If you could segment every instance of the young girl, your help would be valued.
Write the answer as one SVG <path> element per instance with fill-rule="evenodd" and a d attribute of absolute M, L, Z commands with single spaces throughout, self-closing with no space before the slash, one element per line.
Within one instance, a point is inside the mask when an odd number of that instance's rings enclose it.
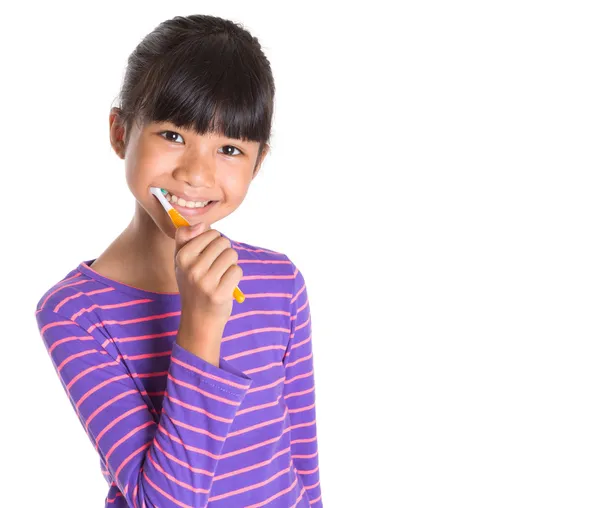
<path fill-rule="evenodd" d="M 40 298 L 35 314 L 43 341 L 74 409 L 100 458 L 102 473 L 110 486 L 105 507 L 322 507 L 318 462 L 310 309 L 305 282 L 300 271 L 285 254 L 228 239 L 210 226 L 239 208 L 268 151 L 275 89 L 269 63 L 257 39 L 235 23 L 217 17 L 196 15 L 164 21 L 141 42 L 129 58 L 118 107 L 110 111 L 110 140 L 115 153 L 125 161 L 127 183 L 137 202 L 131 223 L 98 258 L 82 262 Z M 151 186 L 167 190 L 166 197 L 192 226 L 176 229 L 156 198 L 150 193 Z M 232 299 L 236 285 L 246 295 L 243 304 Z"/>

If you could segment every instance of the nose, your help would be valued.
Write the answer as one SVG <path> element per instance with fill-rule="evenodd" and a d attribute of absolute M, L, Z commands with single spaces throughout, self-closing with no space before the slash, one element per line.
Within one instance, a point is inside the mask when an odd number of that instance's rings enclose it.
<path fill-rule="evenodd" d="M 206 156 L 197 155 L 193 157 L 190 157 L 180 166 L 174 171 L 174 178 L 185 182 L 192 187 L 207 187 L 209 188 L 214 186 L 216 177 L 215 161 Z"/>

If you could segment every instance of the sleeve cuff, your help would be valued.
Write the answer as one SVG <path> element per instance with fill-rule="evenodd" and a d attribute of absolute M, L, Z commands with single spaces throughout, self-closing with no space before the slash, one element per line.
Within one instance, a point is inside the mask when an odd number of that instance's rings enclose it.
<path fill-rule="evenodd" d="M 179 345 L 177 342 L 173 342 L 172 356 L 189 366 L 188 368 L 183 367 L 183 370 L 187 371 L 192 375 L 199 376 L 211 381 L 223 383 L 231 391 L 236 391 L 244 394 L 252 384 L 252 379 L 242 372 L 234 367 L 227 361 L 220 357 L 220 366 L 217 367 Z"/>

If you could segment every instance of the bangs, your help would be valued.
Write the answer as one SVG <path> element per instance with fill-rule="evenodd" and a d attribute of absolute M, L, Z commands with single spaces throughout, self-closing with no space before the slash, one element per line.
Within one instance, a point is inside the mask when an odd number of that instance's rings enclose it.
<path fill-rule="evenodd" d="M 214 133 L 230 138 L 263 142 L 269 140 L 272 100 L 265 91 L 270 89 L 269 83 L 262 82 L 254 70 L 256 56 L 228 35 L 206 37 L 200 45 L 196 40 L 193 44 L 184 42 L 164 53 L 158 63 L 150 68 L 144 81 L 138 97 L 142 98 L 135 108 L 144 124 L 151 122 L 169 122 L 181 128 L 192 130 L 199 135 Z"/>

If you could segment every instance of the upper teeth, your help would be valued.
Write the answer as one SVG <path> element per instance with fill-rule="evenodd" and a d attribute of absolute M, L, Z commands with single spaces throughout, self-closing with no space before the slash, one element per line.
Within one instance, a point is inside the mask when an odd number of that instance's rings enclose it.
<path fill-rule="evenodd" d="M 192 201 L 187 201 L 174 195 L 167 193 L 166 195 L 166 199 L 181 206 L 191 208 L 203 207 L 210 203 L 210 200 L 206 201 L 200 201 L 196 202 Z"/>

